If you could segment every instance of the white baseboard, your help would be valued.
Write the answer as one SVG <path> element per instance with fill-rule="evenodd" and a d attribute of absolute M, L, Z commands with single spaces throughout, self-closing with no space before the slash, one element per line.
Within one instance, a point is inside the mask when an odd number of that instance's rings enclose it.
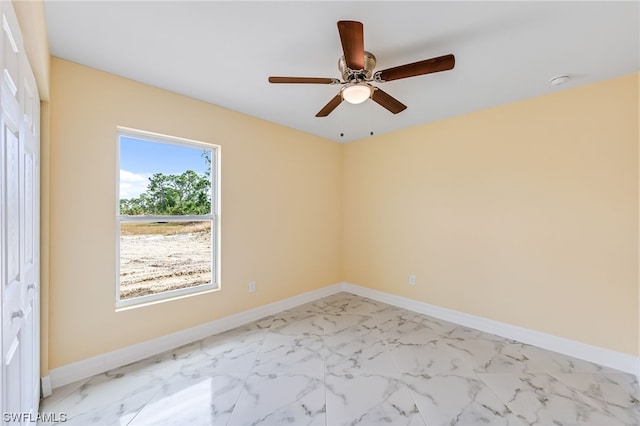
<path fill-rule="evenodd" d="M 339 283 L 242 312 L 191 328 L 66 365 L 50 370 L 49 375 L 42 378 L 43 393 L 92 376 L 175 348 L 211 336 L 288 309 L 343 291 L 479 330 L 522 342 L 629 373 L 640 376 L 640 357 L 595 346 L 533 330 L 445 308 L 348 283 Z"/>
<path fill-rule="evenodd" d="M 640 357 L 592 345 L 505 323 L 433 305 L 344 282 L 342 289 L 347 292 L 444 320 L 521 342 L 584 360 L 632 374 L 640 377 Z"/>
<path fill-rule="evenodd" d="M 110 352 L 62 366 L 49 371 L 49 376 L 44 377 L 53 389 L 90 377 L 97 374 L 150 357 L 175 348 L 234 328 L 265 317 L 342 291 L 342 282 L 330 286 L 298 295 L 276 302 L 235 314 L 197 326 Z"/>
<path fill-rule="evenodd" d="M 51 379 L 49 375 L 48 375 L 41 378 L 41 396 L 46 398 L 52 394 L 52 390 Z"/>

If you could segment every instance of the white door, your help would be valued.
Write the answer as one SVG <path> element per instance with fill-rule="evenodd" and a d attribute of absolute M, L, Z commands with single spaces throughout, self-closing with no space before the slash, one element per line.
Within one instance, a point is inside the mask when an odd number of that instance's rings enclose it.
<path fill-rule="evenodd" d="M 6 423 L 25 424 L 37 417 L 39 395 L 39 226 L 39 103 L 34 78 L 23 50 L 19 27 L 10 2 L 3 0 L 0 4 L 1 19 L 0 98 L 0 260 L 2 339 L 2 358 L 0 411 Z"/>

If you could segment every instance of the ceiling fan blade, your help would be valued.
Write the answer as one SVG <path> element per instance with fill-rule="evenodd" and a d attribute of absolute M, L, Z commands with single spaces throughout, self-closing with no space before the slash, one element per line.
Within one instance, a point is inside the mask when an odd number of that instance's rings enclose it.
<path fill-rule="evenodd" d="M 380 71 L 375 74 L 376 79 L 384 82 L 432 73 L 449 70 L 453 69 L 455 64 L 455 57 L 451 54 L 450 54 L 417 62 L 395 67 Z"/>
<path fill-rule="evenodd" d="M 395 98 L 378 88 L 375 88 L 372 95 L 372 100 L 374 101 L 394 114 L 396 114 L 406 109 L 408 107 L 403 104 Z"/>
<path fill-rule="evenodd" d="M 347 67 L 353 70 L 360 70 L 364 69 L 364 44 L 363 25 L 361 22 L 353 21 L 337 21 L 338 28 Z"/>
<path fill-rule="evenodd" d="M 291 83 L 314 84 L 339 84 L 340 80 L 333 78 L 322 78 L 300 77 L 286 77 L 272 76 L 267 80 L 271 83 Z"/>
<path fill-rule="evenodd" d="M 342 97 L 340 93 L 337 95 L 329 101 L 329 103 L 324 106 L 316 115 L 316 117 L 325 117 L 329 115 L 342 101 Z"/>

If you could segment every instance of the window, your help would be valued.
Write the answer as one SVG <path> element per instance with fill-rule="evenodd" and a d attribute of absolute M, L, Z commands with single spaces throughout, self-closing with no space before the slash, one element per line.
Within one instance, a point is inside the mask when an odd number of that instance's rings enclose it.
<path fill-rule="evenodd" d="M 219 288 L 219 213 L 218 169 L 219 147 L 199 142 L 125 129 L 118 129 L 119 160 L 118 164 L 117 231 L 117 266 L 116 307 L 124 307 Z"/>

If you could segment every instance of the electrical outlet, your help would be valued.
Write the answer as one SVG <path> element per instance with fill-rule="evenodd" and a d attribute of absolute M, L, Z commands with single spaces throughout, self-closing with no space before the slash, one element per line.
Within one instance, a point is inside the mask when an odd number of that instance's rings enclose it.
<path fill-rule="evenodd" d="M 255 281 L 251 281 L 249 284 L 249 292 L 251 293 L 255 293 L 256 289 L 256 283 Z"/>
<path fill-rule="evenodd" d="M 409 285 L 414 286 L 415 286 L 416 282 L 416 276 L 412 274 L 413 275 L 409 275 Z"/>

